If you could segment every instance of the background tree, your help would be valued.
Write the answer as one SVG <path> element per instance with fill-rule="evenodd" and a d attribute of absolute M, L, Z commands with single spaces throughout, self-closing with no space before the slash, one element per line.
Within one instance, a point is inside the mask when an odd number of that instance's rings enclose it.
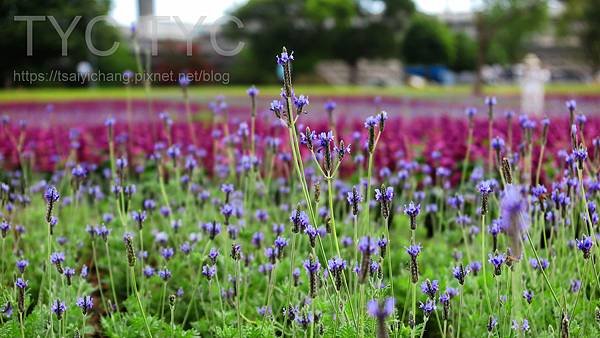
<path fill-rule="evenodd" d="M 126 44 L 121 44 L 119 51 L 112 56 L 96 57 L 89 52 L 85 42 L 85 27 L 92 18 L 103 15 L 107 15 L 110 8 L 110 0 L 1 0 L 0 5 L 0 49 L 4 52 L 0 66 L 0 77 L 4 85 L 12 85 L 13 71 L 43 72 L 52 69 L 58 69 L 71 72 L 76 70 L 76 65 L 81 61 L 89 61 L 96 69 L 101 66 L 105 72 L 122 71 L 124 67 L 132 64 L 132 58 L 127 52 Z M 61 41 L 58 34 L 48 19 L 42 22 L 33 22 L 33 55 L 27 57 L 27 23 L 23 21 L 15 21 L 13 16 L 54 16 L 64 32 L 76 16 L 82 16 L 68 40 L 68 56 L 61 56 Z M 103 20 L 94 25 L 92 33 L 92 42 L 97 49 L 102 50 L 109 49 L 120 37 L 117 29 Z"/>
<path fill-rule="evenodd" d="M 296 50 L 303 56 L 294 63 L 295 73 L 300 75 L 311 72 L 318 61 L 324 59 L 339 59 L 345 61 L 355 70 L 358 59 L 362 57 L 380 58 L 395 55 L 404 28 L 415 9 L 412 0 L 251 0 L 231 12 L 243 21 L 246 28 L 242 30 L 231 27 L 224 27 L 225 35 L 235 40 L 244 39 L 248 44 L 244 51 L 237 56 L 233 70 L 236 75 L 236 82 L 273 82 L 276 78 L 274 56 L 277 51 L 274 46 L 286 46 L 291 50 Z"/>
<path fill-rule="evenodd" d="M 474 39 L 470 38 L 466 33 L 460 32 L 454 34 L 455 55 L 454 60 L 452 64 L 452 69 L 456 71 L 471 71 L 475 69 L 475 63 L 477 51 L 477 45 Z"/>
<path fill-rule="evenodd" d="M 475 22 L 477 37 L 476 80 L 474 86 L 474 93 L 479 94 L 483 85 L 481 70 L 483 66 L 492 54 L 500 45 L 504 52 L 502 56 L 504 62 L 515 62 L 521 60 L 524 54 L 524 44 L 533 34 L 543 28 L 547 20 L 547 0 L 484 0 L 481 9 L 475 13 Z M 499 53 L 494 53 L 497 57 Z"/>
<path fill-rule="evenodd" d="M 560 0 L 565 9 L 562 16 L 559 21 L 559 28 L 558 32 L 561 36 L 575 34 L 579 40 L 580 47 L 587 62 L 595 73 L 600 72 L 600 0 Z"/>
<path fill-rule="evenodd" d="M 453 63 L 455 52 L 452 32 L 442 23 L 433 17 L 421 15 L 417 15 L 413 19 L 407 30 L 402 46 L 402 55 L 405 62 L 409 64 L 419 64 L 430 65 L 435 64 L 450 65 Z"/>

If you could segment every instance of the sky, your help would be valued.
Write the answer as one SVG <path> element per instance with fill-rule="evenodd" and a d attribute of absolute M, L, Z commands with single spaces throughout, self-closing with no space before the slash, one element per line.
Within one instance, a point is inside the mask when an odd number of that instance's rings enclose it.
<path fill-rule="evenodd" d="M 245 2 L 247 0 L 155 0 L 155 15 L 162 16 L 178 16 L 183 22 L 190 23 L 194 23 L 198 21 L 201 16 L 206 16 L 204 23 L 208 23 L 212 22 L 220 17 L 229 9 Z M 461 12 L 470 11 L 473 0 L 414 0 L 419 10 L 431 14 L 443 12 L 449 9 L 454 12 Z M 129 25 L 136 20 L 137 10 L 137 0 L 112 0 L 113 3 L 110 15 L 121 25 Z"/>

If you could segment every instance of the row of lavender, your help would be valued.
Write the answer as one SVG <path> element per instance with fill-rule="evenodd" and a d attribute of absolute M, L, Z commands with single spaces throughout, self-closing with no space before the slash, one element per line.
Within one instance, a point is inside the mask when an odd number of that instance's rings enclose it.
<path fill-rule="evenodd" d="M 185 122 L 174 123 L 168 114 L 160 113 L 160 126 L 123 123 L 109 117 L 103 127 L 69 132 L 68 138 L 55 131 L 45 131 L 42 143 L 32 146 L 37 134 L 5 121 L 3 132 L 9 142 L 4 159 L 13 169 L 2 174 L 2 242 L 0 335 L 5 336 L 195 336 L 374 336 L 505 336 L 598 335 L 600 279 L 597 262 L 600 144 L 597 122 L 577 113 L 576 102 L 568 100 L 564 118 L 533 120 L 526 116 L 496 116 L 496 98 L 486 98 L 483 114 L 469 108 L 463 122 L 454 118 L 393 120 L 383 111 L 358 122 L 335 118 L 335 104 L 329 102 L 325 108 L 330 118 L 322 122 L 302 122 L 309 105 L 308 97 L 294 94 L 291 77 L 293 55 L 284 51 L 276 57 L 285 74 L 281 96 L 270 104 L 271 123 L 258 123 L 257 88 L 248 89 L 251 111 L 245 122 L 233 123 L 223 101 L 214 105 L 211 121 L 196 124 L 190 109 L 185 108 Z M 54 155 L 42 159 L 49 147 Z M 49 170 L 44 175 L 33 168 Z"/>

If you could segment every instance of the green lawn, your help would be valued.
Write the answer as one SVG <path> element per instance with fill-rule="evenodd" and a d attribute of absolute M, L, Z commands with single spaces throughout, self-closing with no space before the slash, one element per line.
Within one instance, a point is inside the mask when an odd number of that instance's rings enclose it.
<path fill-rule="evenodd" d="M 312 96 L 334 96 L 367 95 L 423 97 L 441 98 L 446 97 L 467 96 L 471 94 L 471 87 L 464 85 L 446 87 L 438 86 L 428 86 L 423 89 L 416 89 L 405 86 L 399 87 L 384 87 L 335 86 L 317 85 L 301 85 L 296 87 L 296 93 L 305 93 Z M 78 99 L 92 99 L 125 98 L 129 94 L 121 87 L 114 87 L 106 88 L 83 89 L 55 88 L 31 89 L 12 89 L 0 90 L 0 102 L 21 101 L 60 101 Z M 234 96 L 243 96 L 248 86 L 230 85 L 212 85 L 190 88 L 192 97 L 201 100 L 209 99 L 217 95 Z M 600 84 L 552 84 L 547 87 L 547 94 L 580 95 L 600 95 Z M 497 95 L 517 95 L 519 91 L 518 86 L 501 85 L 485 87 L 485 93 Z M 151 95 L 156 98 L 168 98 L 179 97 L 180 93 L 179 87 L 158 87 L 151 89 Z M 275 85 L 259 86 L 262 95 L 275 96 L 280 93 L 280 87 Z M 144 98 L 146 94 L 142 87 L 137 87 L 129 90 L 133 98 Z"/>

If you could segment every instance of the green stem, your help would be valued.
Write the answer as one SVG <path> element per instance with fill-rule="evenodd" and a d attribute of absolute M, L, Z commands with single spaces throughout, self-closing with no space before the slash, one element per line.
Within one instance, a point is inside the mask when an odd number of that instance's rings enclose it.
<path fill-rule="evenodd" d="M 105 241 L 105 247 L 107 256 L 109 271 L 109 276 L 111 285 L 111 289 L 113 296 L 113 300 L 118 311 L 118 307 L 117 296 L 115 290 L 114 281 L 112 271 L 112 267 L 109 249 L 108 242 L 109 241 Z"/>
<path fill-rule="evenodd" d="M 152 334 L 145 314 L 144 308 L 141 301 L 137 287 L 135 274 L 134 267 L 130 267 L 130 273 L 132 278 L 132 282 L 136 297 L 139 309 L 142 315 L 144 321 L 145 327 L 150 338 L 152 338 Z"/>
<path fill-rule="evenodd" d="M 481 255 L 482 271 L 482 275 L 484 283 L 484 288 L 486 301 L 488 308 L 490 315 L 492 311 L 491 303 L 489 297 L 489 291 L 487 283 L 487 279 L 486 266 L 485 261 L 486 254 L 485 243 L 486 233 L 485 214 L 482 213 L 481 218 Z"/>

